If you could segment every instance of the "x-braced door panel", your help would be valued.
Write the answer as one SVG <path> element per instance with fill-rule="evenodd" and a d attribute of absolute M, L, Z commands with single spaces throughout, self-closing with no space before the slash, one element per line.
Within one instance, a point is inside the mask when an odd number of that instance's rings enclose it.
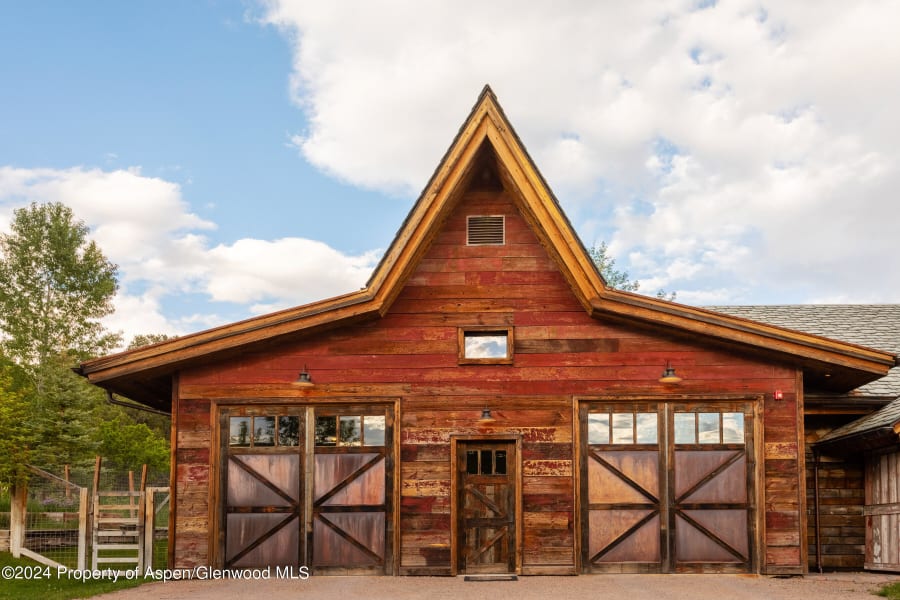
<path fill-rule="evenodd" d="M 752 437 L 748 432 L 749 417 L 733 407 L 716 410 L 712 406 L 694 407 L 677 406 L 672 412 L 673 452 L 671 518 L 673 522 L 674 539 L 673 570 L 686 572 L 725 571 L 745 572 L 751 569 L 750 525 L 752 516 L 750 491 L 753 487 L 752 452 Z"/>

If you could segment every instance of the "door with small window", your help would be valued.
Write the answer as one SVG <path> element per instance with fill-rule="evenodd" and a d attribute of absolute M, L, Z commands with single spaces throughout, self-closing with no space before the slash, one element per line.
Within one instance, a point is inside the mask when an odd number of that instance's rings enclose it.
<path fill-rule="evenodd" d="M 516 474 L 517 466 L 515 442 L 510 440 L 484 441 L 458 441 L 456 458 L 457 478 L 456 519 L 457 535 L 457 569 L 459 573 L 472 574 L 484 573 L 497 574 L 515 573 L 516 568 Z"/>
<path fill-rule="evenodd" d="M 724 402 L 692 404 L 634 403 L 585 403 L 580 406 L 582 446 L 581 455 L 582 566 L 586 572 L 746 572 L 752 570 L 754 555 L 753 534 L 755 469 L 752 432 L 753 414 L 751 402 Z"/>

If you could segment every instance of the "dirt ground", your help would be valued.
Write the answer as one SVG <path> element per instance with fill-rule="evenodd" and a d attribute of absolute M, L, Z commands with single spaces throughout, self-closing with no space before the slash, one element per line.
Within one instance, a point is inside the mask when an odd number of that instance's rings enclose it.
<path fill-rule="evenodd" d="M 590 598 L 673 600 L 740 600 L 744 599 L 791 600 L 803 599 L 828 600 L 876 599 L 871 593 L 887 583 L 900 581 L 900 576 L 869 573 L 840 573 L 791 578 L 777 578 L 749 575 L 606 575 L 563 577 L 521 577 L 516 581 L 466 581 L 462 578 L 411 577 L 311 577 L 305 580 L 276 579 L 240 580 L 226 579 L 159 582 L 100 596 L 104 600 L 158 600 L 187 599 L 198 600 L 253 599 L 272 600 L 305 598 L 316 599 L 338 598 L 342 600 L 409 600 L 425 598 L 429 600 L 556 600 Z"/>

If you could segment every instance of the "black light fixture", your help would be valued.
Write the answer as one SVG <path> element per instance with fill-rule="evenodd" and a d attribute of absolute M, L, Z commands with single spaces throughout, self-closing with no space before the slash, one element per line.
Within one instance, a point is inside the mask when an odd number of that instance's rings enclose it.
<path fill-rule="evenodd" d="M 672 384 L 681 382 L 682 378 L 677 376 L 675 373 L 675 368 L 671 366 L 670 362 L 667 361 L 665 369 L 662 375 L 658 381 L 661 383 L 670 383 Z"/>
<path fill-rule="evenodd" d="M 294 385 L 299 386 L 308 387 L 314 385 L 306 364 L 304 364 L 303 370 L 299 373 L 298 378 L 294 381 Z"/>
<path fill-rule="evenodd" d="M 495 422 L 495 420 L 491 414 L 490 408 L 485 407 L 482 411 L 481 417 L 477 420 L 478 424 L 489 424 Z"/>

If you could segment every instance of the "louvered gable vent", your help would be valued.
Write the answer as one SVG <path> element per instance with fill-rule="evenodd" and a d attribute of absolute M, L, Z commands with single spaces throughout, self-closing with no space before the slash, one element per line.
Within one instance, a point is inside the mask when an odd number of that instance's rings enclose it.
<path fill-rule="evenodd" d="M 504 236 L 504 217 L 502 216 L 468 216 L 467 239 L 467 245 L 502 245 L 505 243 Z"/>

